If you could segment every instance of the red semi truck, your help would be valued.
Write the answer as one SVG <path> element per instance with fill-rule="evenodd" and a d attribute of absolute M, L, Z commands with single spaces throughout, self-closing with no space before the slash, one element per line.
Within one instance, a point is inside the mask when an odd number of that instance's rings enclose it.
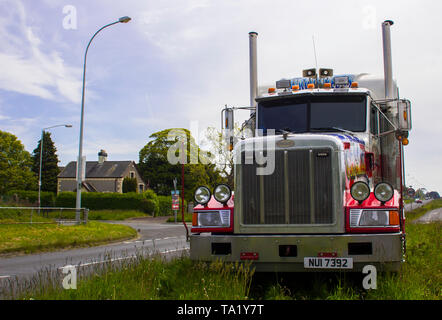
<path fill-rule="evenodd" d="M 398 270 L 404 260 L 405 248 L 404 210 L 402 198 L 404 178 L 403 145 L 408 144 L 408 133 L 411 128 L 411 109 L 409 100 L 399 98 L 397 85 L 392 76 L 390 29 L 393 21 L 386 21 L 382 23 L 384 60 L 384 77 L 378 77 L 367 74 L 351 74 L 333 75 L 333 69 L 304 69 L 302 77 L 278 80 L 274 88 L 267 88 L 266 93 L 258 94 L 256 63 L 256 32 L 249 33 L 250 49 L 251 115 L 244 127 L 252 131 L 254 136 L 237 141 L 233 149 L 235 189 L 233 193 L 229 186 L 201 187 L 195 191 L 195 200 L 200 204 L 194 209 L 190 240 L 190 257 L 195 260 L 210 261 L 221 259 L 232 262 L 250 260 L 257 271 L 281 272 L 334 270 L 347 271 L 361 271 L 366 264 L 374 265 L 380 270 Z M 227 131 L 233 129 L 233 108 L 225 108 L 224 114 Z"/>

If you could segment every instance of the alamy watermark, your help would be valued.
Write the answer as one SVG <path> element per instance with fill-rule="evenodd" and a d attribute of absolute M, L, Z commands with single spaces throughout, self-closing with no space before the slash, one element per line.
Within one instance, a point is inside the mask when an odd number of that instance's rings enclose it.
<path fill-rule="evenodd" d="M 269 175 L 273 174 L 275 167 L 275 135 L 275 130 L 267 130 L 266 135 L 269 137 L 261 139 L 255 139 L 246 143 L 241 143 L 241 139 L 230 130 L 223 130 L 223 141 L 218 141 L 221 145 L 221 152 L 232 152 L 230 144 L 240 144 L 239 148 L 232 154 L 234 164 L 256 164 L 256 175 Z M 168 132 L 167 140 L 174 143 L 168 148 L 167 155 L 167 159 L 170 164 L 220 164 L 215 152 L 210 152 L 201 150 L 196 142 L 199 136 L 198 122 L 191 122 L 191 132 L 195 135 L 189 139 L 187 130 L 181 129 L 173 129 Z M 255 132 L 255 136 L 264 136 L 264 131 L 258 128 Z M 252 136 L 251 131 L 246 134 Z"/>
<path fill-rule="evenodd" d="M 77 289 L 77 271 L 76 266 L 72 265 L 67 265 L 62 268 L 62 273 L 67 275 L 63 278 L 62 283 L 63 288 L 67 290 L 70 289 Z"/>
<path fill-rule="evenodd" d="M 363 282 L 362 284 L 364 289 L 367 290 L 373 289 L 377 289 L 377 270 L 375 266 L 371 265 L 365 265 L 362 271 L 363 274 L 367 274 L 368 275 L 363 278 Z"/>
<path fill-rule="evenodd" d="M 372 5 L 365 5 L 362 9 L 363 13 L 363 17 L 361 21 L 362 25 L 362 28 L 366 30 L 374 30 L 378 26 L 377 13 L 376 7 Z"/>
<path fill-rule="evenodd" d="M 76 30 L 78 26 L 77 14 L 77 10 L 75 6 L 71 5 L 65 5 L 62 10 L 62 13 L 65 15 L 62 21 L 62 25 L 65 30 Z"/>

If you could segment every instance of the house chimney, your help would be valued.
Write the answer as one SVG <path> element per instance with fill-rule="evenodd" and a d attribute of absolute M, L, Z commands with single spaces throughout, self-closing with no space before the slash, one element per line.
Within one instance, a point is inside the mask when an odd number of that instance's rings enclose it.
<path fill-rule="evenodd" d="M 105 162 L 107 160 L 107 156 L 108 156 L 105 150 L 101 149 L 99 153 L 98 154 L 98 163 L 101 164 Z"/>

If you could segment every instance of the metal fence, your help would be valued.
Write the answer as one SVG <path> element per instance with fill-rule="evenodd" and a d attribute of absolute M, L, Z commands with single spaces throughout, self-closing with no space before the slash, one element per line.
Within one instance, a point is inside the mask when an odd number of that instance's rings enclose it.
<path fill-rule="evenodd" d="M 74 208 L 46 207 L 0 207 L 0 224 L 48 224 L 53 223 L 66 225 L 79 224 L 86 224 L 88 220 L 89 209 L 85 208 L 78 209 Z"/>

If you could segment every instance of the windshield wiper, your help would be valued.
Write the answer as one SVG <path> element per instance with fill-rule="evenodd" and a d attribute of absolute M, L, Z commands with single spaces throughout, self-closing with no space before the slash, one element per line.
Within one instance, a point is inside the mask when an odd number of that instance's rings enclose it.
<path fill-rule="evenodd" d="M 288 134 L 295 134 L 296 132 L 291 130 L 291 128 L 287 127 L 283 128 L 285 129 L 277 129 L 276 128 L 275 133 L 282 133 L 284 139 L 287 139 Z"/>
<path fill-rule="evenodd" d="M 350 131 L 337 127 L 322 127 L 320 128 L 311 128 L 311 131 L 323 131 L 332 130 L 339 131 L 352 135 L 354 135 L 354 132 Z"/>
<path fill-rule="evenodd" d="M 293 134 L 297 132 L 291 130 L 291 128 L 287 127 L 286 127 L 282 129 L 276 129 L 275 132 L 276 133 L 289 134 Z"/>

